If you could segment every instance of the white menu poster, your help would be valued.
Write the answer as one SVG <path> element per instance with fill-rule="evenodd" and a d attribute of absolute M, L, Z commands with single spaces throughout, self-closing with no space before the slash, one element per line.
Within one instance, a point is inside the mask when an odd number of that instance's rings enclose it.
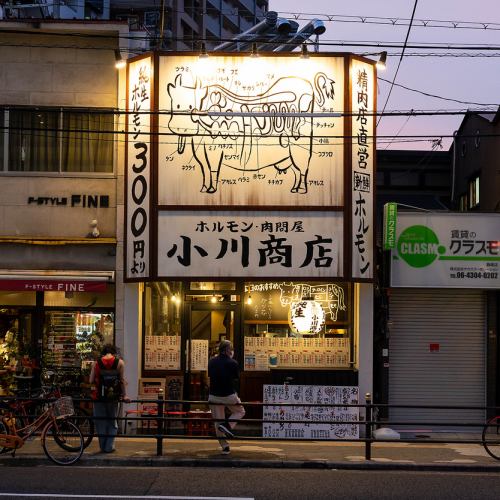
<path fill-rule="evenodd" d="M 144 368 L 147 370 L 180 370 L 180 360 L 181 336 L 157 336 L 147 335 L 145 338 L 145 363 Z"/>
<path fill-rule="evenodd" d="M 359 408 L 346 406 L 300 406 L 301 403 L 327 405 L 358 404 L 359 398 L 359 388 L 354 386 L 283 385 L 263 385 L 263 403 L 296 403 L 298 406 L 281 406 L 271 405 L 263 407 L 263 437 L 282 438 L 330 440 L 341 439 L 357 439 L 359 435 Z M 265 420 L 280 420 L 284 422 L 270 423 Z M 309 421 L 312 423 L 296 423 L 292 421 Z M 332 423 L 337 421 L 342 422 L 338 424 Z"/>
<path fill-rule="evenodd" d="M 209 347 L 209 341 L 201 339 L 195 339 L 190 342 L 190 358 L 191 362 L 190 364 L 191 370 L 198 371 L 204 371 L 208 369 Z"/>
<path fill-rule="evenodd" d="M 259 337 L 245 337 L 244 348 L 244 371 L 264 371 L 270 368 L 306 368 L 311 369 L 334 368 L 348 368 L 350 364 L 350 339 L 346 337 L 329 338 Z"/>

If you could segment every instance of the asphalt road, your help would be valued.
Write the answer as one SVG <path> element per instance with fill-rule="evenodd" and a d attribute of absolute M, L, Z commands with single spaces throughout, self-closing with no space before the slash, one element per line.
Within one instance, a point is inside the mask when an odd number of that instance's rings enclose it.
<path fill-rule="evenodd" d="M 167 468 L 61 467 L 54 466 L 26 467 L 2 466 L 0 470 L 0 498 L 96 498 L 144 498 L 211 499 L 215 498 L 268 500 L 273 499 L 390 499 L 447 500 L 476 499 L 487 500 L 500 498 L 500 475 L 495 473 L 367 471 L 283 469 L 190 468 L 172 467 Z"/>

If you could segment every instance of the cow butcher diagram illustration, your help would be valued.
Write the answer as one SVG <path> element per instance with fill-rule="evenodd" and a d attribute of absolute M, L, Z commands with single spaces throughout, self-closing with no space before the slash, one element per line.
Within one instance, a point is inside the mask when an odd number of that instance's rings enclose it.
<path fill-rule="evenodd" d="M 294 176 L 293 184 L 290 189 L 290 193 L 305 194 L 308 190 L 308 175 L 314 151 L 314 113 L 320 111 L 328 100 L 328 108 L 332 108 L 335 97 L 335 81 L 322 72 L 316 72 L 311 79 L 294 76 L 277 77 L 258 93 L 243 95 L 242 88 L 235 92 L 218 83 L 203 84 L 200 79 L 177 74 L 173 83 L 169 83 L 166 88 L 170 101 L 170 118 L 168 122 L 168 131 L 177 137 L 177 154 L 190 153 L 201 170 L 202 178 L 201 193 L 214 194 L 219 189 L 221 172 L 231 168 L 245 175 L 249 172 L 257 172 L 267 168 L 274 168 L 278 174 L 284 174 L 290 169 Z M 189 144 L 191 152 L 185 148 Z"/>

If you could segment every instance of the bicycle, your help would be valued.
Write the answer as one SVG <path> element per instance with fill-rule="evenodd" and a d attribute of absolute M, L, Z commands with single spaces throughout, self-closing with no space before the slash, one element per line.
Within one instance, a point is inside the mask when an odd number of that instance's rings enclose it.
<path fill-rule="evenodd" d="M 500 460 L 500 415 L 492 417 L 490 420 L 489 419 L 483 428 L 482 435 L 482 442 L 483 446 L 488 454 L 495 459 Z"/>
<path fill-rule="evenodd" d="M 74 424 L 78 426 L 81 431 L 84 438 L 84 449 L 90 445 L 93 439 L 95 432 L 95 425 L 92 416 L 84 409 L 79 406 L 74 407 L 75 412 L 71 420 Z M 47 399 L 58 399 L 64 396 L 61 388 L 63 384 L 56 382 L 57 378 L 55 373 L 49 370 L 44 373 L 43 379 L 46 384 L 41 386 L 42 391 L 40 397 Z M 78 396 L 72 395 L 76 400 L 83 399 L 80 393 Z"/>
<path fill-rule="evenodd" d="M 28 389 L 16 392 L 16 399 L 8 401 L 8 403 L 17 420 L 16 424 L 18 428 L 25 427 L 29 425 L 40 413 L 40 409 L 45 410 L 49 402 L 63 397 L 61 386 L 55 383 L 55 373 L 47 370 L 42 377 L 42 380 L 47 383 L 37 390 Z M 84 438 L 84 449 L 90 445 L 93 439 L 95 432 L 95 426 L 92 417 L 82 408 L 75 406 L 73 415 L 70 419 L 80 430 Z"/>
<path fill-rule="evenodd" d="M 16 425 L 16 420 L 9 407 L 5 408 L 6 412 L 2 416 L 0 420 L 0 453 L 12 452 L 12 456 L 15 456 L 15 452 L 25 444 L 30 438 L 35 436 L 37 432 L 41 430 L 41 443 L 45 454 L 51 461 L 59 465 L 69 465 L 78 461 L 81 457 L 84 450 L 82 433 L 78 427 L 68 419 L 74 414 L 73 402 L 71 397 L 62 397 L 57 400 L 45 411 L 31 423 L 18 429 Z"/>

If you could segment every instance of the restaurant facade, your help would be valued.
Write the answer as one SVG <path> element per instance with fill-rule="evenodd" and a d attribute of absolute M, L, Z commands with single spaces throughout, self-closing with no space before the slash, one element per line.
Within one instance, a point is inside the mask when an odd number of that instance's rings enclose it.
<path fill-rule="evenodd" d="M 261 54 L 257 59 L 241 54 L 218 54 L 203 58 L 191 53 L 154 53 L 129 60 L 127 71 L 127 137 L 124 221 L 124 322 L 129 394 L 139 394 L 148 383 L 160 382 L 168 399 L 206 400 L 208 396 L 207 362 L 221 340 L 232 340 L 242 370 L 240 396 L 245 401 L 262 401 L 265 384 L 355 387 L 362 404 L 365 393 L 372 391 L 374 236 L 374 119 L 376 78 L 374 62 L 348 54 L 314 54 L 304 59 L 295 54 Z"/>

